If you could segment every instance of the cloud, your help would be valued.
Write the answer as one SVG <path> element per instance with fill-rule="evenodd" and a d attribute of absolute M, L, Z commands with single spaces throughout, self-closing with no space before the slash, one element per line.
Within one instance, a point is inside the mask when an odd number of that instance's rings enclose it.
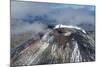
<path fill-rule="evenodd" d="M 20 22 L 15 21 L 16 24 L 15 24 L 16 25 L 11 27 L 11 31 L 13 34 L 17 34 L 29 32 L 33 32 L 34 34 L 41 33 L 39 32 L 44 33 L 47 28 L 48 27 L 44 24 L 37 22 L 35 22 L 31 24 L 27 22 L 20 21 Z M 18 23 L 16 23 L 16 22 L 17 22 Z"/>
<path fill-rule="evenodd" d="M 59 4 L 55 3 L 57 4 L 53 3 L 44 3 L 30 2 L 26 2 L 22 1 L 24 2 L 20 1 L 22 2 L 16 1 L 11 1 L 11 17 L 16 18 L 22 18 L 28 15 L 29 14 L 36 15 L 36 14 L 40 15 L 48 13 L 54 11 L 52 10 L 63 9 L 72 9 L 77 10 L 82 9 L 86 9 L 87 11 L 90 10 L 94 11 L 94 6 L 86 5 L 77 5 L 67 4 L 69 5 L 63 4 Z"/>
<path fill-rule="evenodd" d="M 91 13 L 79 10 L 70 9 L 66 9 L 62 10 L 64 9 L 60 10 L 58 14 L 60 15 L 52 15 L 52 18 L 54 18 L 58 21 L 56 23 L 66 24 L 70 24 L 74 25 L 82 23 L 90 23 L 94 24 L 95 20 L 95 16 L 90 14 Z"/>
<path fill-rule="evenodd" d="M 46 22 L 44 22 L 50 24 L 49 20 L 53 20 L 56 20 L 52 23 L 57 24 L 67 24 L 76 25 L 82 23 L 89 23 L 94 24 L 95 22 L 95 14 L 94 16 L 95 11 L 95 7 L 90 5 L 82 5 L 64 4 L 45 3 L 31 2 L 23 2 L 15 1 L 11 1 L 11 31 L 14 32 L 19 33 L 28 31 L 32 31 L 37 33 L 39 32 L 43 32 L 47 27 L 47 25 L 45 24 L 44 23 L 43 21 L 39 20 L 35 21 L 33 20 L 33 23 L 31 24 L 30 25 L 29 21 L 24 21 L 21 19 L 27 19 L 25 18 L 29 15 L 34 16 L 39 16 L 43 17 L 41 16 L 45 15 L 48 17 L 46 18 L 42 18 L 42 20 L 46 19 L 47 20 L 49 21 Z M 35 18 L 33 16 L 32 20 L 33 19 Z"/>
<path fill-rule="evenodd" d="M 36 14 L 40 15 L 46 13 L 47 13 L 51 10 L 47 10 L 50 9 L 45 5 L 44 4 L 44 8 L 42 4 L 29 2 L 21 2 L 15 1 L 11 1 L 11 18 L 23 18 L 29 14 L 32 15 L 38 15 Z"/>

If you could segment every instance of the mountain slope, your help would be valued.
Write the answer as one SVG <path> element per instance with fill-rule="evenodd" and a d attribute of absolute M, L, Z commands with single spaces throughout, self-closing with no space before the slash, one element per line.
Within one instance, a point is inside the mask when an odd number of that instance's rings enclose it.
<path fill-rule="evenodd" d="M 44 34 L 42 38 L 40 39 L 35 40 L 35 41 L 34 43 L 31 38 L 30 44 L 28 40 L 23 46 L 27 46 L 22 49 L 18 49 L 22 46 L 20 46 L 14 49 L 13 52 L 11 51 L 12 52 L 11 57 L 11 66 L 29 65 L 45 64 L 49 64 L 64 63 L 79 62 L 83 62 L 94 61 L 95 59 L 95 50 L 94 39 L 92 39 L 83 29 L 73 26 L 61 25 L 57 25 L 54 27 L 55 28 L 48 31 L 48 32 Z"/>

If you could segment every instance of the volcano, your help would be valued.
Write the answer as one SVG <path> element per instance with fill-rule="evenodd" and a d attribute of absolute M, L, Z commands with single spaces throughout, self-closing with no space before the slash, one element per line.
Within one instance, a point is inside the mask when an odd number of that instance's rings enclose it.
<path fill-rule="evenodd" d="M 49 29 L 40 39 L 36 39 L 32 38 L 28 40 L 19 46 L 17 47 L 12 50 L 11 51 L 11 66 L 15 66 L 32 65 L 49 64 L 68 63 L 72 63 L 83 62 L 95 61 L 95 42 L 93 38 L 88 35 L 86 31 L 80 28 L 75 26 L 66 25 L 58 24 L 60 25 L 56 25 L 53 29 Z"/>

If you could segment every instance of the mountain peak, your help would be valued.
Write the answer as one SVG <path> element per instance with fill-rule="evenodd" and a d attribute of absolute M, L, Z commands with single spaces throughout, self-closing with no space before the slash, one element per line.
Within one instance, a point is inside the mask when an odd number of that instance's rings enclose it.
<path fill-rule="evenodd" d="M 74 29 L 82 31 L 84 33 L 85 33 L 87 32 L 83 29 L 79 27 L 70 25 L 65 25 L 59 24 L 55 26 L 54 29 L 63 28 Z"/>
<path fill-rule="evenodd" d="M 66 25 L 65 25 L 60 24 L 56 25 L 53 29 L 49 30 L 45 33 L 41 39 L 35 42 L 31 42 L 32 40 L 28 43 L 29 42 L 24 43 L 24 45 L 22 46 L 28 45 L 25 47 L 24 49 L 24 46 L 22 51 L 18 49 L 22 47 L 20 46 L 17 48 L 15 48 L 15 51 L 11 54 L 15 56 L 13 56 L 11 61 L 13 65 L 11 66 L 22 65 L 29 65 L 42 64 L 46 64 L 63 63 L 80 62 L 94 61 L 95 59 L 95 50 L 94 39 L 93 39 L 87 34 L 85 34 L 84 30 L 80 28 L 79 27 Z M 27 44 L 31 44 L 29 45 Z"/>

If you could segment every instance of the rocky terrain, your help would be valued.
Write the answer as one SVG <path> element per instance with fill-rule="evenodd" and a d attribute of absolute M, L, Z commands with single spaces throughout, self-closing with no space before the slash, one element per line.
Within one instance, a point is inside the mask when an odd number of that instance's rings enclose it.
<path fill-rule="evenodd" d="M 94 33 L 89 32 L 89 33 L 84 31 L 83 29 L 77 27 L 64 25 L 56 25 L 53 29 L 49 29 L 46 33 L 39 38 L 32 37 L 32 38 L 26 40 L 21 44 L 16 47 L 14 47 L 11 51 L 11 65 L 12 67 L 15 66 L 32 65 L 49 64 L 67 63 L 71 63 L 84 62 L 95 61 L 95 40 Z"/>

